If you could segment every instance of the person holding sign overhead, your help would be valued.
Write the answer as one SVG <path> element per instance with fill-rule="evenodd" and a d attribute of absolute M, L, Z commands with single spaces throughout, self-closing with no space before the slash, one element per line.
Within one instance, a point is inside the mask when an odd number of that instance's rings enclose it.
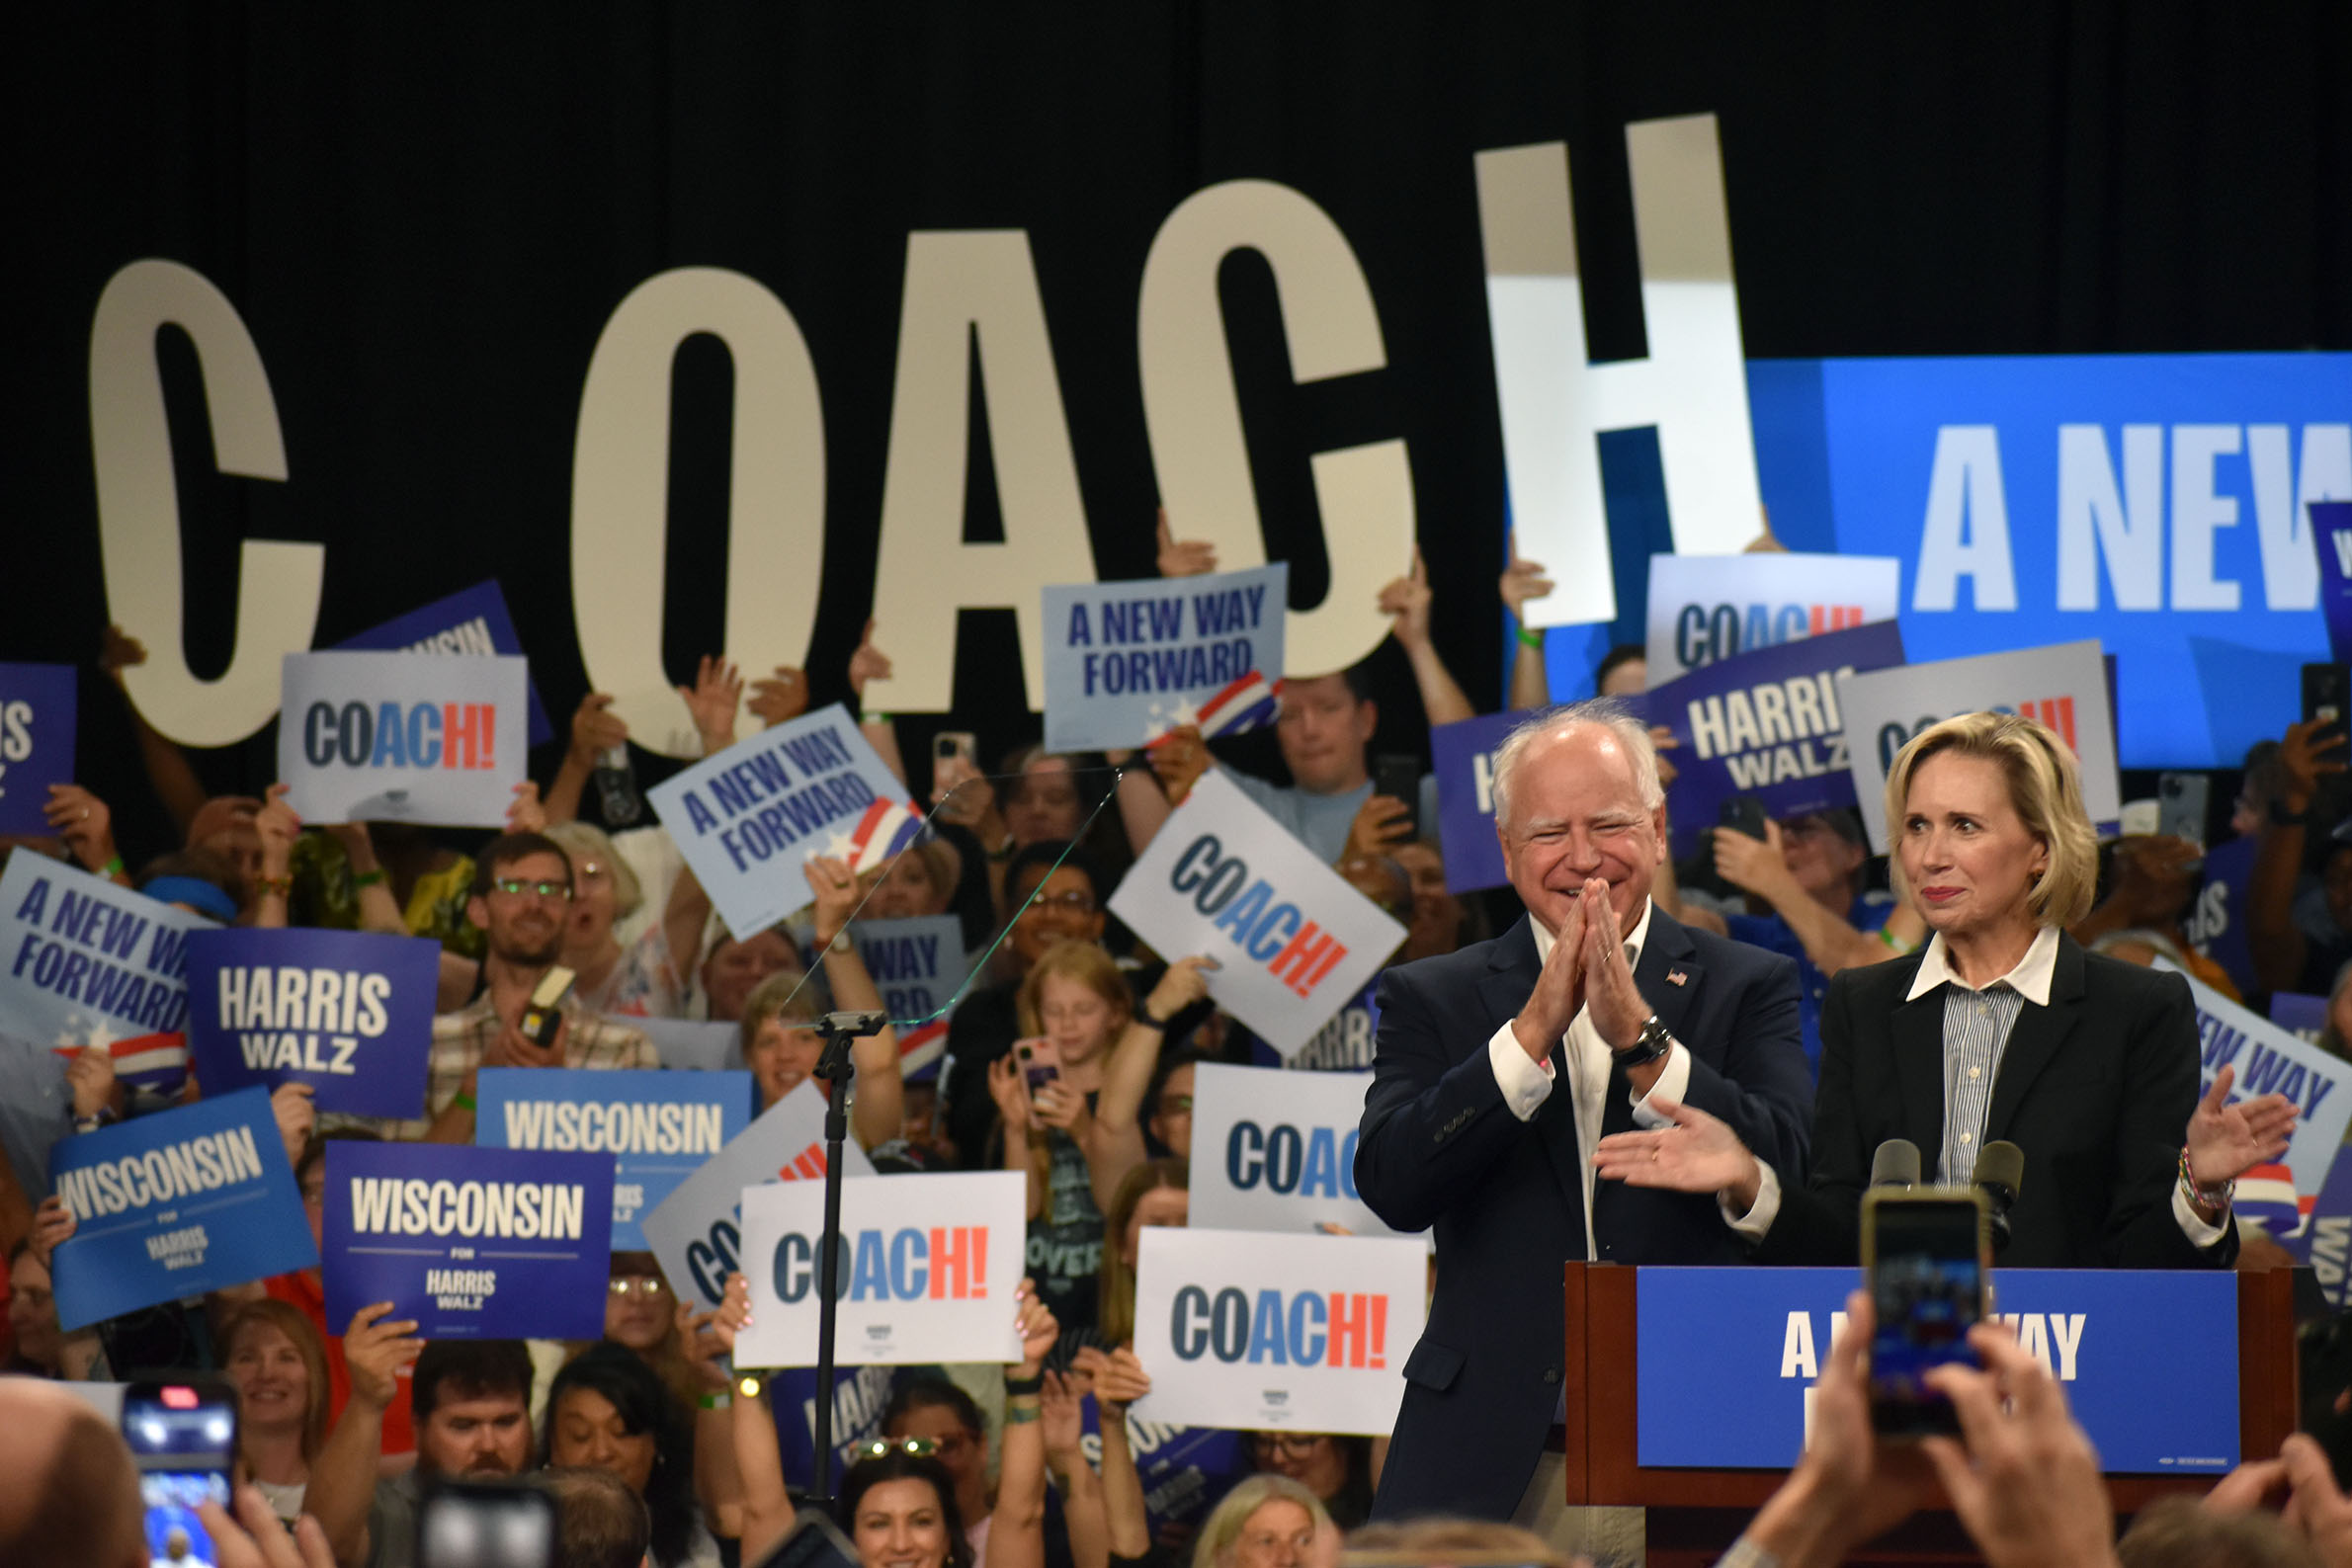
<path fill-rule="evenodd" d="M 1547 1454 L 1549 1431 L 1560 1420 L 1563 1258 L 1641 1264 L 1737 1262 L 1744 1254 L 1705 1198 L 1595 1183 L 1588 1160 L 1606 1133 L 1663 1121 L 1666 1104 L 1702 1105 L 1794 1171 L 1805 1166 L 1809 1080 L 1799 1039 L 1796 966 L 1787 958 L 1687 929 L 1650 903 L 1648 886 L 1664 856 L 1664 800 L 1649 731 L 1612 700 L 1596 699 L 1532 717 L 1494 753 L 1496 823 L 1509 876 L 1531 915 L 1498 939 L 1386 971 L 1379 996 L 1381 1019 L 1354 1172 L 1359 1195 L 1386 1223 L 1404 1233 L 1434 1226 L 1438 1279 L 1425 1334 L 1403 1366 L 1406 1389 L 1374 1510 L 1376 1520 L 1438 1512 L 1525 1522 L 1542 1532 L 1563 1495 L 1558 1459 Z"/>
<path fill-rule="evenodd" d="M 1605 1138 L 1595 1159 L 1602 1177 L 1642 1189 L 1717 1196 L 1723 1222 L 1768 1262 L 1853 1263 L 1859 1254 L 1859 1203 L 1881 1144 L 1901 1138 L 1915 1145 L 1926 1177 L 1942 1186 L 1970 1184 L 1986 1143 L 2005 1139 L 2024 1151 L 2001 1261 L 2010 1267 L 2228 1268 L 2238 1251 L 2228 1203 L 2233 1178 L 2286 1150 L 2295 1108 L 2278 1094 L 2226 1107 L 2233 1073 L 2225 1065 L 2201 1102 L 2197 1010 L 2184 980 L 2085 951 L 2064 930 L 2090 908 L 2097 853 L 2071 751 L 2049 729 L 2020 715 L 1982 712 L 1946 719 L 1915 736 L 1893 760 L 1885 789 L 1897 888 L 1919 906 L 1934 936 L 1920 954 L 1839 973 L 1823 1006 L 1821 1073 L 1810 1179 L 1703 1108 L 1665 1107 L 1668 1124 Z"/>
<path fill-rule="evenodd" d="M 741 1050 L 759 1093 L 758 1113 L 763 1114 L 812 1075 L 823 1050 L 813 1026 L 825 1008 L 822 994 L 805 974 L 786 970 L 760 983 L 745 1003 L 740 1025 Z M 804 873 L 814 893 L 813 938 L 834 1006 L 847 1010 L 887 1011 L 855 943 L 845 933 L 859 900 L 859 882 L 845 861 L 813 856 L 804 865 Z M 855 1077 L 851 1130 L 862 1148 L 871 1148 L 898 1136 L 903 1120 L 903 1087 L 895 1030 L 887 1027 L 852 1042 Z"/>

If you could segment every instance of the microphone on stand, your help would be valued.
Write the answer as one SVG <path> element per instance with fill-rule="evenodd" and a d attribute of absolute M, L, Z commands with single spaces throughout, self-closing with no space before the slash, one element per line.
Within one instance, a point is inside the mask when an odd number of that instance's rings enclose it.
<path fill-rule="evenodd" d="M 1993 1248 L 1997 1255 L 2010 1243 L 2012 1231 L 2009 1212 L 2017 1197 L 2024 1174 L 2025 1157 L 2020 1147 L 2006 1140 L 1997 1140 L 1983 1145 L 1972 1176 L 1972 1183 L 1986 1194 L 1991 1208 L 1990 1231 Z"/>
<path fill-rule="evenodd" d="M 1870 1177 L 1870 1187 L 1915 1188 L 1921 1180 L 1922 1164 L 1920 1150 L 1908 1139 L 1894 1138 L 1883 1142 L 1876 1151 Z"/>

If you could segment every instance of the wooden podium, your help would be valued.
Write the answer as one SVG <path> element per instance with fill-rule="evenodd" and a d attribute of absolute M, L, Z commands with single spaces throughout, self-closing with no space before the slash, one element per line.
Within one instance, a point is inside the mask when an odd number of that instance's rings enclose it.
<path fill-rule="evenodd" d="M 1647 1509 L 1648 1561 L 1652 1568 L 1709 1568 L 1784 1480 L 1786 1471 L 1643 1467 L 1637 1462 L 1638 1273 L 1636 1268 L 1571 1262 L 1565 1266 L 1566 1340 L 1562 1378 L 1566 1410 L 1564 1450 L 1566 1502 L 1573 1505 L 1637 1505 Z M 2297 1424 L 2298 1370 L 2290 1270 L 2237 1274 L 2240 1453 L 2249 1458 L 2273 1454 Z M 1953 1515 L 1928 1511 L 1847 1560 L 1855 1564 L 1968 1563 L 1978 1559 Z M 2167 1492 L 2203 1493 L 2219 1478 L 2211 1475 L 2117 1474 L 2107 1480 L 2119 1514 L 2129 1514 Z"/>

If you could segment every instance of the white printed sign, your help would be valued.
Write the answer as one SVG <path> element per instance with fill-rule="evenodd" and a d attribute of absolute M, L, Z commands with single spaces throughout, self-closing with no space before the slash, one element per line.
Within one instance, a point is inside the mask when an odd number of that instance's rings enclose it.
<path fill-rule="evenodd" d="M 2092 640 L 1840 675 L 1837 690 L 1857 798 L 1875 852 L 1889 853 L 1884 794 L 1888 770 L 1899 750 L 1918 733 L 1947 717 L 1980 711 L 2014 712 L 2035 719 L 2056 732 L 2077 757 L 2085 806 L 2092 822 L 2104 830 L 2121 818 L 2121 794 L 2113 724 L 2101 643 Z"/>
<path fill-rule="evenodd" d="M 812 855 L 840 858 L 862 872 L 880 866 L 914 842 L 922 827 L 900 784 L 838 702 L 748 738 L 653 786 L 646 795 L 732 933 L 741 936 L 773 926 L 811 900 L 801 866 Z"/>
<path fill-rule="evenodd" d="M 825 1169 L 824 1099 L 820 1086 L 811 1079 L 797 1087 L 702 1165 L 642 1220 L 642 1232 L 674 1290 L 703 1309 L 716 1308 L 722 1298 L 726 1277 L 742 1265 L 740 1206 L 743 1190 L 767 1183 L 805 1182 L 815 1189 Z M 874 1166 L 852 1136 L 842 1142 L 844 1176 L 871 1176 Z"/>
<path fill-rule="evenodd" d="M 322 651 L 289 654 L 284 657 L 279 739 L 279 779 L 291 786 L 286 802 L 308 823 L 390 821 L 461 827 L 503 827 L 515 788 L 526 779 L 528 736 L 527 661 L 519 656 L 445 656 L 395 652 Z"/>
<path fill-rule="evenodd" d="M 835 1351 L 838 1365 L 1015 1362 L 1020 1357 L 1016 1295 L 1025 1269 L 1027 1177 L 1018 1171 L 864 1177 L 844 1180 L 841 1198 L 842 1254 Z M 766 1367 L 814 1366 L 820 1306 L 821 1183 L 799 1183 L 751 1188 L 742 1195 L 744 1271 L 752 1283 L 752 1325 L 738 1338 L 736 1364 Z"/>
<path fill-rule="evenodd" d="M 1195 1068 L 1191 1222 L 1203 1228 L 1309 1233 L 1331 1224 L 1353 1235 L 1396 1236 L 1357 1196 L 1354 1161 L 1369 1073 L 1308 1072 L 1204 1063 Z"/>
<path fill-rule="evenodd" d="M 1136 1293 L 1134 1348 L 1154 1390 L 1133 1408 L 1137 1419 L 1171 1425 L 1314 1433 L 1386 1435 L 1394 1424 L 1403 1389 L 1401 1366 L 1422 1332 L 1427 1284 L 1427 1250 L 1414 1239 L 1312 1237 L 1151 1226 L 1141 1234 Z"/>
<path fill-rule="evenodd" d="M 1342 879 L 1217 770 L 1205 775 L 1158 832 L 1145 854 L 1122 880 L 1109 908 L 1156 950 L 1170 957 L 1206 952 L 1221 966 L 1208 972 L 1209 990 L 1216 1003 L 1288 1057 L 1303 1046 L 1404 941 L 1405 929 Z"/>
<path fill-rule="evenodd" d="M 1718 660 L 1813 635 L 1896 618 L 1899 607 L 1899 563 L 1893 557 L 1763 552 L 1731 555 L 1653 555 L 1650 560 L 1646 627 L 1647 685 L 1652 689 Z"/>

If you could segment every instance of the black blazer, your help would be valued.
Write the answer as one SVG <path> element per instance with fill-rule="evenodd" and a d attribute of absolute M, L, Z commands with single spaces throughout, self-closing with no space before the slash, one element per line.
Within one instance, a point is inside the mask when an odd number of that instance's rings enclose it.
<path fill-rule="evenodd" d="M 1407 1232 L 1435 1226 L 1438 1277 L 1427 1329 L 1401 1369 L 1408 1385 L 1373 1514 L 1386 1519 L 1433 1513 L 1509 1520 L 1533 1474 L 1559 1398 L 1564 1344 L 1563 1262 L 1586 1256 L 1582 1172 L 1571 1095 L 1560 1085 L 1525 1124 L 1506 1108 L 1486 1051 L 1489 1039 L 1529 999 L 1541 969 L 1531 926 L 1524 918 L 1501 938 L 1442 956 L 1388 969 L 1381 979 L 1377 1054 L 1354 1167 L 1359 1194 L 1386 1222 Z M 1692 1056 L 1687 1102 L 1729 1122 L 1751 1148 L 1789 1169 L 1804 1169 L 1809 1079 L 1800 1037 L 1797 967 L 1788 958 L 1685 928 L 1655 909 L 1635 978 L 1644 998 Z M 1715 1197 L 1598 1184 L 1594 1199 L 1598 1257 L 1623 1264 L 1740 1263 L 1746 1250 L 1722 1222 Z M 1633 1128 L 1628 1081 L 1612 1070 L 1603 1132 Z"/>
<path fill-rule="evenodd" d="M 2014 1238 L 1997 1260 L 2007 1267 L 2195 1268 L 2231 1266 L 2238 1248 L 2234 1228 L 2202 1253 L 2182 1233 L 2170 1203 L 2186 1127 L 2200 1094 L 2199 1034 L 2192 995 L 2182 978 L 2089 952 L 2061 932 L 2048 1007 L 2024 1005 L 2000 1059 L 1983 1137 L 2015 1142 L 2026 1155 L 2025 1175 L 2011 1216 Z M 1851 1265 L 1859 1256 L 1859 1205 L 1878 1144 L 1899 1136 L 1918 1145 L 1930 1180 L 1944 1134 L 1944 987 L 1906 1002 L 1923 954 L 1839 972 L 1832 980 L 1821 1013 L 1822 1055 L 1808 1187 L 1775 1164 L 1783 1187 L 1782 1206 L 1758 1251 L 1761 1262 Z"/>

